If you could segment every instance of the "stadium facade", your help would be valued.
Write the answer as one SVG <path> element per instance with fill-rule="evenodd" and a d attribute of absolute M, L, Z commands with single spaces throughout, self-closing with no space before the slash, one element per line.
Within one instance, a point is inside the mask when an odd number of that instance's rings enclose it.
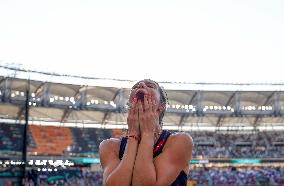
<path fill-rule="evenodd" d="M 29 117 L 30 123 L 34 124 L 49 125 L 82 126 L 86 127 L 105 128 L 127 128 L 126 119 L 127 103 L 131 87 L 136 81 L 113 79 L 103 79 L 56 74 L 10 68 L 2 66 L 0 80 L 0 116 L 1 120 L 7 122 L 24 122 L 24 106 L 28 100 L 30 112 Z M 166 91 L 168 96 L 168 102 L 167 111 L 164 120 L 164 129 L 186 131 L 197 130 L 278 130 L 284 130 L 284 121 L 283 117 L 284 109 L 284 84 L 216 84 L 196 83 L 174 82 L 160 82 Z"/>

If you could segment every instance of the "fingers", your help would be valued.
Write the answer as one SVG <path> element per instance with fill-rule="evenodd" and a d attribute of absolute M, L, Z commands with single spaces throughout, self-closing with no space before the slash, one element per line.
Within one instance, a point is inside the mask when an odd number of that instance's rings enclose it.
<path fill-rule="evenodd" d="M 130 104 L 129 115 L 132 115 L 134 106 L 134 99 L 132 99 Z"/>
<path fill-rule="evenodd" d="M 157 103 L 157 102 L 154 98 L 153 96 L 145 94 L 144 97 L 144 108 L 145 112 L 147 112 L 151 111 L 155 113 L 157 109 L 158 104 Z"/>
<path fill-rule="evenodd" d="M 148 99 L 149 111 L 151 111 L 152 113 L 153 109 L 153 98 L 150 94 L 148 97 L 147 95 Z"/>
<path fill-rule="evenodd" d="M 141 101 L 139 100 L 137 104 L 138 110 L 139 117 L 140 116 L 144 115 L 143 114 L 143 109 Z"/>
<path fill-rule="evenodd" d="M 151 108 L 154 113 L 155 113 L 156 109 L 157 110 L 156 106 L 157 108 L 157 104 L 156 101 L 152 96 L 152 107 Z"/>
<path fill-rule="evenodd" d="M 151 104 L 149 102 L 149 98 L 148 94 L 144 94 L 144 106 L 145 112 L 149 111 L 151 107 Z"/>
<path fill-rule="evenodd" d="M 138 108 L 139 105 L 140 99 L 138 103 L 137 101 L 137 98 L 135 98 L 135 113 L 134 114 L 137 121 L 139 120 L 139 106 Z"/>
<path fill-rule="evenodd" d="M 153 112 L 154 114 L 156 112 L 157 108 L 157 102 L 153 96 L 148 96 L 148 97 L 147 101 L 148 99 L 149 110 Z"/>
<path fill-rule="evenodd" d="M 137 103 L 137 98 L 133 98 L 131 102 L 131 106 L 129 110 L 129 115 L 131 115 L 135 114 L 135 110 Z"/>

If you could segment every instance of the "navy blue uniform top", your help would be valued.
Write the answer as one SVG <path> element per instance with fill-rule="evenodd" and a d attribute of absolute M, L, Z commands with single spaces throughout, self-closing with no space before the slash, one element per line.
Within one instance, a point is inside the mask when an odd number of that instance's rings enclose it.
<path fill-rule="evenodd" d="M 153 158 L 154 158 L 160 154 L 161 152 L 162 154 L 162 150 L 168 138 L 171 134 L 169 131 L 165 130 L 163 130 L 159 138 L 155 144 L 153 150 Z M 171 185 L 172 186 L 186 186 L 187 178 L 187 174 L 182 170 L 176 179 Z M 127 137 L 122 137 L 120 146 L 119 155 L 119 159 L 121 160 L 123 156 L 124 152 L 127 142 Z"/>

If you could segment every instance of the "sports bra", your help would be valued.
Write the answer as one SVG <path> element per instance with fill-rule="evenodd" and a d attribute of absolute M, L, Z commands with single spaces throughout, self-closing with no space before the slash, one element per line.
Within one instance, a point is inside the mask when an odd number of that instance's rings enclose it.
<path fill-rule="evenodd" d="M 171 134 L 169 131 L 165 130 L 163 130 L 159 138 L 155 144 L 154 143 L 153 154 L 153 158 L 154 158 L 160 154 L 161 152 L 162 154 L 162 150 L 168 138 Z M 179 174 L 176 179 L 171 185 L 172 186 L 186 186 L 187 182 L 187 174 L 186 174 L 183 169 Z M 119 159 L 122 160 L 122 159 L 127 142 L 128 137 L 122 137 L 119 151 Z"/>

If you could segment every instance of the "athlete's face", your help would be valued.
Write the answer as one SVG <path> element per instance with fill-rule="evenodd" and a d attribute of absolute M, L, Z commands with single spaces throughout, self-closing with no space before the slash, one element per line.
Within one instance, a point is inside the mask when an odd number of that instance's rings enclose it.
<path fill-rule="evenodd" d="M 144 95 L 147 94 L 153 98 L 157 104 L 160 104 L 160 94 L 158 89 L 158 85 L 154 82 L 150 80 L 145 79 L 145 80 L 140 81 L 135 84 L 132 88 L 130 96 L 130 103 L 132 99 L 136 97 L 139 101 L 140 99 L 143 105 L 144 102 Z"/>

